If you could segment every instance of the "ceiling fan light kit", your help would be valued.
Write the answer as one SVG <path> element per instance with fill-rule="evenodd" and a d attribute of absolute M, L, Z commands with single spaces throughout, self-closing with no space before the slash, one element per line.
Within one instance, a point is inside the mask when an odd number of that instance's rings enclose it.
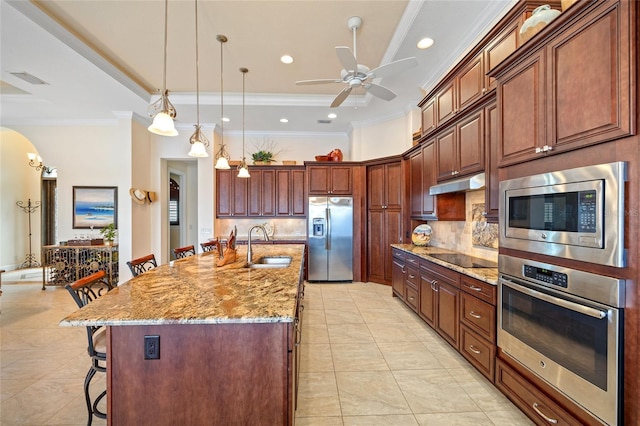
<path fill-rule="evenodd" d="M 372 95 L 387 101 L 394 99 L 397 95 L 392 91 L 385 87 L 371 82 L 377 78 L 382 78 L 405 71 L 410 68 L 417 66 L 417 61 L 415 57 L 411 57 L 391 62 L 371 70 L 366 66 L 357 62 L 357 48 L 356 37 L 357 31 L 362 25 L 362 18 L 354 16 L 347 20 L 348 28 L 353 32 L 353 52 L 349 47 L 343 46 L 336 46 L 336 54 L 343 67 L 341 72 L 340 79 L 321 79 L 296 81 L 297 85 L 325 84 L 336 83 L 343 83 L 347 85 L 334 99 L 330 106 L 331 108 L 335 108 L 341 105 L 351 93 L 354 88 L 362 88 Z"/>
<path fill-rule="evenodd" d="M 168 6 L 168 0 L 165 0 L 164 42 L 163 80 L 163 87 L 160 98 L 149 106 L 149 113 L 153 120 L 152 124 L 147 129 L 153 133 L 164 136 L 176 136 L 178 134 L 173 121 L 176 116 L 176 110 L 168 98 L 168 91 L 166 87 L 167 38 Z"/>

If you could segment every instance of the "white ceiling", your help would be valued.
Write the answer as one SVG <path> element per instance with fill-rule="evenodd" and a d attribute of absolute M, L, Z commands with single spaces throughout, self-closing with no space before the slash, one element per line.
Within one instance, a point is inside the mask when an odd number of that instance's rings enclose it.
<path fill-rule="evenodd" d="M 200 91 L 200 122 L 206 126 L 220 124 L 220 46 L 215 35 L 224 34 L 230 40 L 224 44 L 224 113 L 231 118 L 224 130 L 242 130 L 242 75 L 238 68 L 246 66 L 245 127 L 247 132 L 344 133 L 355 127 L 389 119 L 414 109 L 424 95 L 513 5 L 515 0 L 433 0 L 427 1 L 383 0 L 231 1 L 199 0 L 198 6 Z M 50 0 L 44 1 L 0 0 L 0 101 L 0 123 L 5 126 L 33 124 L 90 124 L 111 121 L 130 111 L 141 120 L 149 120 L 146 109 L 161 87 L 163 75 L 164 0 Z M 170 0 L 168 10 L 167 87 L 178 114 L 176 122 L 179 131 L 188 137 L 196 120 L 195 15 L 194 0 Z M 355 15 L 363 17 L 363 24 L 357 35 L 357 60 L 371 68 L 410 56 L 418 58 L 418 67 L 378 82 L 397 93 L 397 97 L 389 102 L 356 92 L 340 108 L 330 109 L 329 105 L 344 85 L 338 84 L 295 86 L 295 80 L 339 78 L 341 66 L 335 54 L 335 45 L 353 47 L 353 37 L 346 20 Z M 13 76 L 11 72 L 27 72 L 45 81 L 48 85 L 33 85 Z M 435 39 L 435 46 L 426 50 L 416 49 L 417 40 L 427 36 Z M 286 66 L 278 60 L 283 53 L 293 55 L 294 63 Z M 329 124 L 317 124 L 331 112 L 339 116 Z M 285 124 L 278 122 L 283 116 L 290 120 Z"/>

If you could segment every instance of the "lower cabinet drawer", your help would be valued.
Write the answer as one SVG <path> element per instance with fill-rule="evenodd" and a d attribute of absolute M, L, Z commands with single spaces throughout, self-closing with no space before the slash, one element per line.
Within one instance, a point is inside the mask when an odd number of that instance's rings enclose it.
<path fill-rule="evenodd" d="M 487 341 L 479 336 L 466 326 L 463 323 L 460 327 L 460 353 L 485 376 L 492 382 L 494 381 L 496 346 Z"/>
<path fill-rule="evenodd" d="M 417 312 L 418 308 L 419 295 L 417 289 L 413 288 L 411 285 L 407 284 L 405 286 L 405 300 L 407 304 L 408 304 L 410 308 Z"/>
<path fill-rule="evenodd" d="M 579 425 L 584 424 L 563 409 L 530 383 L 523 377 L 500 359 L 496 360 L 496 376 L 495 385 L 525 413 L 529 417 L 537 424 L 542 425 L 547 425 L 551 424 L 560 426 L 567 425 Z"/>
<path fill-rule="evenodd" d="M 496 335 L 496 307 L 462 291 L 461 293 L 461 322 L 469 327 L 486 339 L 495 343 Z"/>

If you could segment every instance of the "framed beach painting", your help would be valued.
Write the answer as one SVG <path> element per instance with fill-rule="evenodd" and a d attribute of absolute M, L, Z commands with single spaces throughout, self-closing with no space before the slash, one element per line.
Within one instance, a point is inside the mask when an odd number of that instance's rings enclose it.
<path fill-rule="evenodd" d="M 73 228 L 78 229 L 101 228 L 112 223 L 117 227 L 117 187 L 74 186 L 73 187 Z"/>

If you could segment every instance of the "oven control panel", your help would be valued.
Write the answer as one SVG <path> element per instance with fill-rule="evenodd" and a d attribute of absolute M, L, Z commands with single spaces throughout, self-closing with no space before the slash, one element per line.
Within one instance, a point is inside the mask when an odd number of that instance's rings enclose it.
<path fill-rule="evenodd" d="M 524 276 L 540 281 L 548 283 L 560 287 L 567 288 L 568 284 L 568 278 L 567 274 L 556 272 L 545 268 L 537 267 L 525 264 L 524 267 Z"/>

